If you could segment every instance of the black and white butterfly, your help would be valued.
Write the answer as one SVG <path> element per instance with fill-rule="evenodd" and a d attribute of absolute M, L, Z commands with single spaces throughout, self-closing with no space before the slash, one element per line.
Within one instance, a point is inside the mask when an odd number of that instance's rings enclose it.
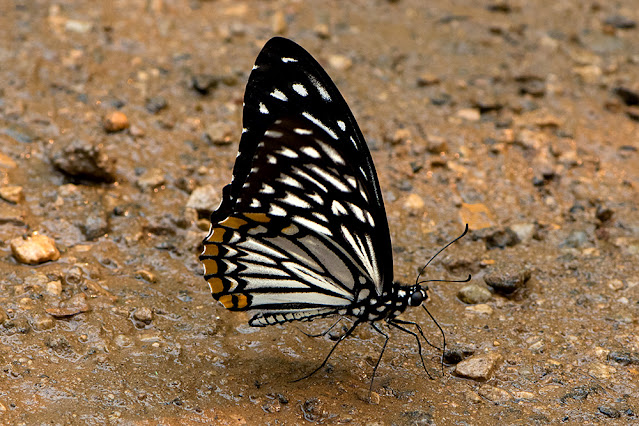
<path fill-rule="evenodd" d="M 374 165 L 365 140 L 347 104 L 328 75 L 311 55 L 293 41 L 277 37 L 267 42 L 257 58 L 249 79 L 244 97 L 243 130 L 231 183 L 224 188 L 222 202 L 211 218 L 212 225 L 200 257 L 213 297 L 230 310 L 254 312 L 248 323 L 255 327 L 334 315 L 354 318 L 354 323 L 337 343 L 350 335 L 360 323 L 369 323 L 386 337 L 384 349 L 389 338 L 375 323 L 381 320 L 418 338 L 417 334 L 405 327 L 412 324 L 424 336 L 417 324 L 397 318 L 409 306 L 419 306 L 427 299 L 426 288 L 419 283 L 412 286 L 402 286 L 394 281 L 391 242 L 383 200 Z M 324 366 L 336 344 L 320 367 Z"/>

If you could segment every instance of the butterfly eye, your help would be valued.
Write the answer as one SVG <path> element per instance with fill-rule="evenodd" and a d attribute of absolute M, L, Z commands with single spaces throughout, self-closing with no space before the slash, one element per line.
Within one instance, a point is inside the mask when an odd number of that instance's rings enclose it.
<path fill-rule="evenodd" d="M 410 297 L 410 301 L 409 302 L 411 306 L 415 307 L 421 305 L 422 303 L 426 298 L 426 296 L 422 289 L 420 288 L 419 290 L 418 288 L 415 292 L 414 291 Z"/>

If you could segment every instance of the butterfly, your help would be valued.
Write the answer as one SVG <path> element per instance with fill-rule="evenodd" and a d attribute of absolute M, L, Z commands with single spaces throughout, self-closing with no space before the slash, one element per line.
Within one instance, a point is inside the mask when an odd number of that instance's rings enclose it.
<path fill-rule="evenodd" d="M 307 377 L 323 367 L 337 346 L 362 323 L 368 323 L 386 339 L 373 374 L 373 379 L 389 337 L 376 325 L 380 320 L 417 338 L 421 358 L 420 335 L 425 338 L 419 324 L 397 318 L 409 307 L 421 306 L 427 298 L 427 287 L 418 282 L 410 287 L 394 282 L 391 240 L 380 186 L 369 149 L 352 113 L 334 83 L 316 60 L 297 43 L 277 36 L 267 42 L 259 54 L 248 80 L 244 98 L 242 134 L 230 184 L 224 187 L 221 204 L 211 215 L 211 226 L 200 257 L 213 297 L 229 310 L 253 312 L 248 324 L 257 327 L 329 316 L 350 317 L 354 319 L 353 325 L 341 336 L 321 365 Z M 415 325 L 417 333 L 406 327 Z"/>

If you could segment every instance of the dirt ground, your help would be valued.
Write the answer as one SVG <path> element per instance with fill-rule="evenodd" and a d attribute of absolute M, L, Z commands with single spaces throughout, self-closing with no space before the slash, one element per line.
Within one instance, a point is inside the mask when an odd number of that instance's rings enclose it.
<path fill-rule="evenodd" d="M 0 424 L 296 424 L 300 423 L 355 424 L 628 424 L 639 422 L 639 11 L 635 0 L 599 1 L 327 1 L 154 0 L 103 2 L 0 1 Z M 246 314 L 229 312 L 212 300 L 197 257 L 208 226 L 205 215 L 218 204 L 222 188 L 230 179 L 240 133 L 243 90 L 254 60 L 265 41 L 277 33 L 296 40 L 322 63 L 348 101 L 371 148 L 385 199 L 392 237 L 396 279 L 409 284 L 429 257 L 470 223 L 470 233 L 428 266 L 429 279 L 458 279 L 474 274 L 471 283 L 432 283 L 427 307 L 445 331 L 448 349 L 442 377 L 439 349 L 423 349 L 431 380 L 420 366 L 415 340 L 394 330 L 368 400 L 370 379 L 383 339 L 366 325 L 342 344 L 324 369 L 309 379 L 291 383 L 320 364 L 342 329 L 313 340 L 300 332 L 322 332 L 332 323 L 329 319 L 262 328 L 248 327 Z M 431 341 L 441 344 L 439 330 L 420 308 L 403 317 L 420 323 Z"/>

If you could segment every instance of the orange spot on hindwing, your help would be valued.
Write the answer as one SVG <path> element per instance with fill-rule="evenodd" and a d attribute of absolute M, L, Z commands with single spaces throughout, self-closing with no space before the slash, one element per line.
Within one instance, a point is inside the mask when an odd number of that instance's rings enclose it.
<path fill-rule="evenodd" d="M 211 235 L 210 236 L 206 238 L 206 241 L 213 243 L 219 243 L 223 241 L 224 233 L 225 235 L 226 230 L 221 228 L 214 228 Z"/>
<path fill-rule="evenodd" d="M 227 218 L 218 224 L 221 226 L 225 226 L 223 227 L 234 229 L 236 229 L 248 223 L 244 220 L 236 217 L 229 217 Z"/>
<path fill-rule="evenodd" d="M 205 275 L 217 274 L 218 270 L 218 266 L 216 260 L 212 259 L 203 259 L 201 260 L 204 266 L 205 270 Z"/>
<path fill-rule="evenodd" d="M 244 213 L 244 216 L 251 220 L 256 222 L 267 223 L 271 220 L 270 219 L 265 213 Z"/>

